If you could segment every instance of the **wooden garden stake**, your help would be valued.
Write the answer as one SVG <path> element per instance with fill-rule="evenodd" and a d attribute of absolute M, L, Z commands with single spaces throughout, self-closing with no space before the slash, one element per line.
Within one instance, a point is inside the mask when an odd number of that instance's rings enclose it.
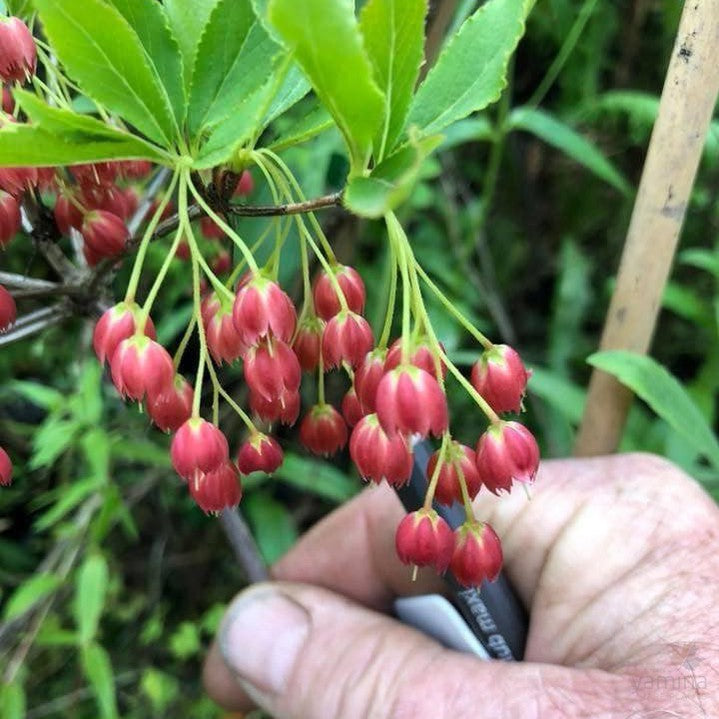
<path fill-rule="evenodd" d="M 637 195 L 622 255 L 615 288 L 606 318 L 600 345 L 601 350 L 622 349 L 644 354 L 649 348 L 661 303 L 662 294 L 668 277 L 719 89 L 719 0 L 693 0 L 685 2 Z M 633 394 L 609 374 L 595 369 L 590 380 L 586 405 L 575 448 L 575 454 L 583 456 L 615 452 L 620 440 Z"/>

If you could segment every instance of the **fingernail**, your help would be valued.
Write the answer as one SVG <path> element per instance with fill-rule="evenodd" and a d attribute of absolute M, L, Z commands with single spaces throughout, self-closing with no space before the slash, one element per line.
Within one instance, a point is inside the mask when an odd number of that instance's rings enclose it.
<path fill-rule="evenodd" d="M 275 588 L 263 587 L 246 591 L 230 606 L 219 633 L 219 645 L 225 661 L 244 683 L 265 695 L 283 695 L 295 662 L 309 633 L 309 616 L 305 609 Z"/>

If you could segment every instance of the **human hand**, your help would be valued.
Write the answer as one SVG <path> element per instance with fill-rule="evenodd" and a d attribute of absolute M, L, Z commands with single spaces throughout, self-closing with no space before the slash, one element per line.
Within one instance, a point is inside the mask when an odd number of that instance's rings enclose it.
<path fill-rule="evenodd" d="M 543 462 L 530 502 L 521 491 L 498 498 L 482 491 L 476 502 L 477 516 L 490 522 L 503 540 L 506 571 L 532 616 L 524 663 L 484 662 L 443 648 L 430 639 L 386 616 L 395 595 L 442 591 L 442 580 L 422 570 L 416 583 L 394 552 L 394 531 L 404 512 L 389 487 L 371 488 L 321 522 L 273 568 L 278 583 L 256 585 L 239 594 L 228 611 L 204 669 L 209 694 L 227 708 L 246 709 L 256 703 L 279 719 L 443 719 L 468 717 L 525 719 L 719 717 L 719 550 L 719 509 L 700 487 L 666 461 L 645 454 Z"/>

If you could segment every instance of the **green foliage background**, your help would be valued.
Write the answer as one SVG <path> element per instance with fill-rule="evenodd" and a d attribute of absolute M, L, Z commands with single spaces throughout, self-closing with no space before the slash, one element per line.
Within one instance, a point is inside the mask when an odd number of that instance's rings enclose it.
<path fill-rule="evenodd" d="M 91 355 L 89 323 L 77 319 L 32 340 L 2 348 L 0 402 L 0 436 L 16 462 L 14 487 L 0 491 L 0 658 L 19 663 L 14 684 L 4 687 L 0 703 L 2 717 L 214 717 L 220 714 L 203 695 L 199 677 L 202 657 L 225 605 L 244 580 L 215 521 L 198 511 L 169 467 L 166 437 L 149 428 L 145 417 L 119 401 Z M 487 334 L 517 346 L 533 369 L 526 422 L 537 434 L 546 457 L 570 454 L 590 368 L 585 359 L 596 347 L 678 20 L 678 4 L 548 0 L 536 6 L 510 71 L 510 83 L 496 106 L 446 127 L 439 153 L 417 165 L 418 184 L 399 213 L 420 261 L 457 306 Z M 626 358 L 597 356 L 591 362 L 615 371 L 639 393 L 623 442 L 623 449 L 659 452 L 680 464 L 715 493 L 719 487 L 716 437 L 719 376 L 719 214 L 715 197 L 719 181 L 719 125 L 712 128 L 684 229 L 679 257 L 666 292 L 652 355 L 676 378 Z M 249 478 L 242 506 L 268 562 L 280 556 L 304 529 L 361 488 L 345 457 L 330 465 L 307 457 L 290 438 L 286 465 L 275 478 Z M 337 211 L 322 216 L 340 260 L 356 265 L 368 283 L 368 318 L 377 328 L 384 308 L 384 226 Z M 339 188 L 348 172 L 341 134 L 331 129 L 284 154 L 310 197 Z M 159 338 L 168 341 L 180 334 L 191 307 L 181 271 L 163 290 Z M 432 318 L 445 346 L 457 363 L 473 363 L 477 350 L 440 307 L 432 306 Z M 482 429 L 468 400 L 457 392 L 454 427 L 459 438 L 472 443 Z M 306 100 L 271 128 L 277 139 L 296 131 L 308 108 Z M 284 283 L 296 292 L 298 257 L 284 256 Z M 352 140 L 352 153 L 362 157 L 376 139 L 369 130 Z M 34 266 L 30 253 L 13 256 L 11 271 L 23 272 Z M 22 642 L 28 616 L 38 635 L 25 655 Z M 477 4 L 459 2 L 455 29 Z M 260 222 L 248 219 L 243 227 L 250 238 L 260 232 Z M 159 266 L 163 251 L 153 246 L 150 261 Z M 180 44 L 192 46 L 191 33 L 177 33 Z M 173 98 L 167 98 L 167 124 L 172 124 Z M 329 395 L 338 401 L 342 388 L 329 386 Z M 357 188 L 359 204 L 374 199 Z M 253 202 L 270 202 L 260 188 Z M 187 23 L 178 10 L 172 25 Z"/>

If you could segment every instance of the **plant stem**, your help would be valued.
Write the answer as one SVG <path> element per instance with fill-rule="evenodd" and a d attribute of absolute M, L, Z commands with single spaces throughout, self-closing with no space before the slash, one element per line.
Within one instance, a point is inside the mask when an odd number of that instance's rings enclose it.
<path fill-rule="evenodd" d="M 398 271 L 396 250 L 390 241 L 390 283 L 386 313 L 384 322 L 378 346 L 379 349 L 385 349 L 389 339 L 396 302 L 397 279 Z"/>

